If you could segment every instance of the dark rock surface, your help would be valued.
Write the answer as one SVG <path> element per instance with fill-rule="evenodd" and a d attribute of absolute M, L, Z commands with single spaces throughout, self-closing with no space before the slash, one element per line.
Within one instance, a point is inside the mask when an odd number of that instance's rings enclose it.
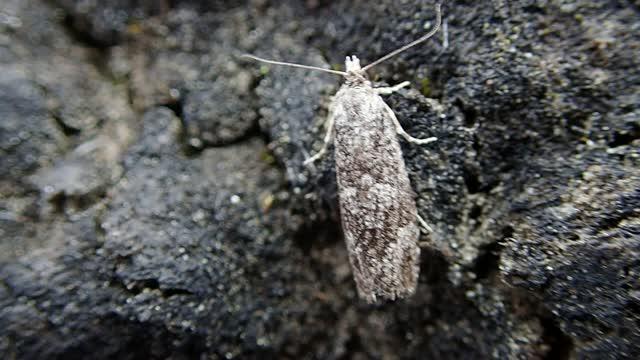
<path fill-rule="evenodd" d="M 420 286 L 412 298 L 369 307 L 357 299 L 340 231 L 331 155 L 307 168 L 301 162 L 321 145 L 328 105 L 341 80 L 331 75 L 259 64 L 238 59 L 244 53 L 326 67 L 340 67 L 345 55 L 356 54 L 366 63 L 421 35 L 433 20 L 432 1 L 146 1 L 6 0 L 0 10 L 0 346 L 1 358 L 212 358 L 638 358 L 640 354 L 640 126 L 640 4 L 633 1 L 447 1 L 443 7 L 447 28 L 432 40 L 371 70 L 374 81 L 391 84 L 410 79 L 412 86 L 386 98 L 407 131 L 417 137 L 437 136 L 440 141 L 423 147 L 401 143 L 420 212 L 433 228 L 422 255 Z"/>

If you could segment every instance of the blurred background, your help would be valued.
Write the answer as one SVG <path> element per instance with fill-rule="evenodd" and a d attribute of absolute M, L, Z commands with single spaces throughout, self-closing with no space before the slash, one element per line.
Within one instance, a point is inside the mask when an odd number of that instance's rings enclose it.
<path fill-rule="evenodd" d="M 407 299 L 370 306 L 358 299 L 341 232 L 332 155 L 308 168 L 301 163 L 321 146 L 328 105 L 342 80 L 337 76 L 241 60 L 243 54 L 344 70 L 344 56 L 356 54 L 365 65 L 427 32 L 435 22 L 434 1 L 223 0 L 2 0 L 0 4 L 0 357 L 5 359 L 106 358 L 133 359 L 164 358 L 456 359 L 487 358 L 513 359 L 636 358 L 640 355 L 640 3 L 636 1 L 538 0 L 444 1 L 442 28 L 432 39 L 374 68 L 368 74 L 379 87 L 409 80 L 412 85 L 385 98 L 408 133 L 416 137 L 438 136 L 439 141 L 423 147 L 401 142 L 420 214 L 434 230 L 422 236 L 421 275 L 417 293 Z"/>

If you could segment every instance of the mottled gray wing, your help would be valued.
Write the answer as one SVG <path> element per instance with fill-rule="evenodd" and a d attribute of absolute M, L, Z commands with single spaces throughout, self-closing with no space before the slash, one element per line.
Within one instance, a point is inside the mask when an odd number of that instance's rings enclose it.
<path fill-rule="evenodd" d="M 334 98 L 332 114 L 335 118 L 335 150 L 336 168 L 342 224 L 351 264 L 360 297 L 371 303 L 380 298 L 394 299 L 412 294 L 415 290 L 419 273 L 419 254 L 417 216 L 415 201 L 393 123 L 386 112 L 383 101 L 370 87 L 355 88 L 344 85 Z"/>

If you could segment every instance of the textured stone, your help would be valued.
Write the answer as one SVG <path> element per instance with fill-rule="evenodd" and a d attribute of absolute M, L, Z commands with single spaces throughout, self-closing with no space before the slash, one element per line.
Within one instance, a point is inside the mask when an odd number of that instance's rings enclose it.
<path fill-rule="evenodd" d="M 330 75 L 239 60 L 244 53 L 319 66 L 341 67 L 345 55 L 357 54 L 365 64 L 422 34 L 433 19 L 433 2 L 273 1 L 222 2 L 172 1 L 162 10 L 161 2 L 65 1 L 9 0 L 0 12 L 0 152 L 0 233 L 0 353 L 3 358 L 45 358 L 94 356 L 101 358 L 636 358 L 640 355 L 638 267 L 640 68 L 637 5 L 630 1 L 534 1 L 447 2 L 443 7 L 448 43 L 444 46 L 444 33 L 370 71 L 376 83 L 394 84 L 408 79 L 413 86 L 385 98 L 413 137 L 437 136 L 440 141 L 421 147 L 400 142 L 420 213 L 435 230 L 422 238 L 421 274 L 415 296 L 405 301 L 369 306 L 358 302 L 338 222 L 332 154 L 307 169 L 301 162 L 321 145 L 327 106 L 341 79 Z"/>

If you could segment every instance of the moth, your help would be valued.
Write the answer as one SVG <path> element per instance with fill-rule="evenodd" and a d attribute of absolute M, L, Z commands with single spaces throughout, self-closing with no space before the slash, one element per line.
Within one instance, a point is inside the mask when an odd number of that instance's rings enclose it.
<path fill-rule="evenodd" d="M 326 135 L 321 150 L 305 161 L 306 166 L 324 156 L 331 141 L 335 135 L 335 161 L 341 221 L 351 266 L 359 296 L 370 304 L 381 299 L 395 299 L 407 297 L 415 292 L 419 274 L 419 222 L 426 230 L 431 229 L 419 216 L 398 140 L 398 135 L 415 144 L 427 144 L 437 140 L 434 136 L 418 140 L 404 131 L 391 108 L 384 102 L 380 95 L 389 94 L 409 84 L 405 82 L 392 87 L 374 88 L 365 72 L 378 64 L 428 39 L 438 31 L 441 23 L 440 4 L 436 4 L 436 24 L 427 34 L 362 68 L 357 56 L 346 56 L 345 72 L 292 63 L 269 60 L 250 55 L 242 56 L 261 62 L 327 72 L 343 76 L 345 80 L 330 104 Z"/>

